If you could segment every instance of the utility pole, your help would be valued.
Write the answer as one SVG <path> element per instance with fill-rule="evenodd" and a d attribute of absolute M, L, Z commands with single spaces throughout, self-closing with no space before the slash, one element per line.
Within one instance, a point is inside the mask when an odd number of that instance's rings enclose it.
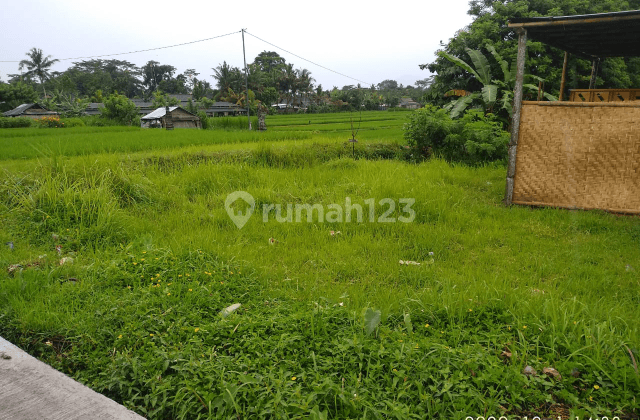
<path fill-rule="evenodd" d="M 245 74 L 245 84 L 246 104 L 248 120 L 248 127 L 250 131 L 252 129 L 251 125 L 250 114 L 249 97 L 248 92 L 248 71 L 246 59 L 245 47 L 244 34 L 245 30 L 243 27 L 242 31 L 243 51 L 244 62 Z"/>

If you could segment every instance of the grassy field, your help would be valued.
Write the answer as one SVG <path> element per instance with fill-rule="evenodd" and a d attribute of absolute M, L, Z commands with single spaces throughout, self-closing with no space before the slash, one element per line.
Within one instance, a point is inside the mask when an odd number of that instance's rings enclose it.
<path fill-rule="evenodd" d="M 0 243 L 13 243 L 0 251 L 0 263 L 9 268 L 0 275 L 0 334 L 60 370 L 143 415 L 153 419 L 238 418 L 326 419 L 330 418 L 399 419 L 536 416 L 634 418 L 640 411 L 640 352 L 640 219 L 603 213 L 503 206 L 505 168 L 498 166 L 471 168 L 438 161 L 411 163 L 401 143 L 405 113 L 363 113 L 356 158 L 352 157 L 349 114 L 278 116 L 266 120 L 270 130 L 264 134 L 220 131 L 180 132 L 128 129 L 66 129 L 39 136 L 47 130 L 1 132 Z M 264 221 L 264 206 L 315 204 L 329 210 L 332 204 L 347 208 L 347 199 L 362 207 L 362 223 L 320 221 L 317 211 L 311 222 L 279 221 L 270 212 Z M 227 215 L 224 201 L 235 190 L 252 194 L 257 210 L 240 230 Z M 401 199 L 414 198 L 415 219 L 405 224 L 398 219 L 409 214 Z M 64 143 L 52 156 L 25 147 L 28 142 L 52 149 Z M 236 302 L 243 306 L 228 316 L 220 311 Z M 562 379 L 542 372 L 553 367 Z"/>
<path fill-rule="evenodd" d="M 267 117 L 267 132 L 246 131 L 204 130 L 195 131 L 181 130 L 171 131 L 141 129 L 137 127 L 82 127 L 51 129 L 32 128 L 28 129 L 8 129 L 0 130 L 0 160 L 15 159 L 44 158 L 55 156 L 73 156 L 106 153 L 130 153 L 148 150 L 165 150 L 196 146 L 203 148 L 213 145 L 229 145 L 266 142 L 288 141 L 343 142 L 351 138 L 351 118 L 359 141 L 372 141 L 379 142 L 402 141 L 402 127 L 406 119 L 406 112 L 386 113 L 369 111 L 361 114 L 348 114 L 276 115 Z"/>

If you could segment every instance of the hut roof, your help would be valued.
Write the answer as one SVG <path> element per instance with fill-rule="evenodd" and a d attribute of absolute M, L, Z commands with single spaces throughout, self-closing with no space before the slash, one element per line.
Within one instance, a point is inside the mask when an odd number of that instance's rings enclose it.
<path fill-rule="evenodd" d="M 591 59 L 610 57 L 623 57 L 640 56 L 640 10 L 583 15 L 524 18 L 514 18 L 509 21 L 509 28 L 523 28 L 527 30 L 527 36 L 531 38 L 580 56 Z"/>
<path fill-rule="evenodd" d="M 17 116 L 21 115 L 26 111 L 31 108 L 38 109 L 44 111 L 43 113 L 54 113 L 48 110 L 42 106 L 36 103 L 28 103 L 26 104 L 22 104 L 12 110 L 4 112 L 3 115 L 7 117 Z"/>
<path fill-rule="evenodd" d="M 166 107 L 160 107 L 148 114 L 140 118 L 143 120 L 147 120 L 158 119 L 163 118 L 166 114 Z M 173 112 L 177 109 L 179 109 L 183 111 L 188 114 L 192 115 L 197 118 L 197 116 L 182 108 L 183 107 L 176 106 L 173 106 L 169 107 L 169 112 Z"/>

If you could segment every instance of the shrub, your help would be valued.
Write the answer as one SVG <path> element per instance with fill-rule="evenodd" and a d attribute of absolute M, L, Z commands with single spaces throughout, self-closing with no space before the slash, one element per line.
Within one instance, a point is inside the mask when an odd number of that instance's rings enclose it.
<path fill-rule="evenodd" d="M 59 117 L 55 116 L 48 116 L 50 117 L 46 117 L 40 118 L 35 120 L 39 127 L 42 128 L 64 128 L 66 124 L 62 121 L 61 121 Z"/>
<path fill-rule="evenodd" d="M 101 114 L 103 117 L 117 121 L 121 124 L 128 125 L 136 125 L 136 120 L 138 126 L 140 123 L 137 108 L 133 102 L 129 100 L 126 96 L 115 93 L 108 96 L 104 101 L 104 108 L 101 109 Z"/>
<path fill-rule="evenodd" d="M 430 157 L 432 153 L 441 153 L 445 145 L 445 138 L 450 134 L 453 123 L 447 111 L 434 106 L 428 106 L 410 114 L 409 118 L 410 122 L 404 125 L 404 136 L 408 141 L 409 145 L 420 155 L 424 157 Z"/>
<path fill-rule="evenodd" d="M 209 128 L 209 119 L 205 111 L 204 111 L 201 110 L 197 112 L 197 116 L 199 117 L 201 121 L 202 129 L 206 129 Z"/>
<path fill-rule="evenodd" d="M 463 147 L 463 156 L 460 160 L 469 163 L 479 163 L 503 160 L 507 159 L 508 147 L 510 137 L 509 133 L 502 129 L 502 124 L 495 114 L 488 114 L 484 115 L 482 111 L 471 110 L 466 112 L 462 118 L 455 121 L 455 125 L 453 131 L 446 140 L 452 144 L 457 144 Z M 454 155 L 451 160 L 457 160 Z"/>
<path fill-rule="evenodd" d="M 118 121 L 100 116 L 85 116 L 80 119 L 84 122 L 85 126 L 103 127 L 114 126 L 118 126 L 122 124 Z"/>
<path fill-rule="evenodd" d="M 32 120 L 28 118 L 23 117 L 9 118 L 4 117 L 0 117 L 0 128 L 19 128 L 30 127 L 32 124 Z"/>
<path fill-rule="evenodd" d="M 83 127 L 86 125 L 85 124 L 82 119 L 78 118 L 64 118 L 60 121 L 65 124 L 63 125 L 66 127 Z"/>
<path fill-rule="evenodd" d="M 433 106 L 427 106 L 412 113 L 404 127 L 404 135 L 410 147 L 420 156 L 427 158 L 434 154 L 442 157 L 449 161 L 456 161 L 471 164 L 478 164 L 506 159 L 509 134 L 502 129 L 502 125 L 492 113 L 484 115 L 481 111 L 469 110 L 459 120 L 452 120 L 446 110 Z"/>

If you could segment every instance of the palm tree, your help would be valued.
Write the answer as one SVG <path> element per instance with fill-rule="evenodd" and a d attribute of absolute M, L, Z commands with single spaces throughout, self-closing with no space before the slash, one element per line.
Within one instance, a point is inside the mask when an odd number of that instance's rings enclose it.
<path fill-rule="evenodd" d="M 52 76 L 49 71 L 53 64 L 59 61 L 58 59 L 52 59 L 51 55 L 44 57 L 43 50 L 33 47 L 26 55 L 30 58 L 20 61 L 19 65 L 19 69 L 21 72 L 25 66 L 28 71 L 23 76 L 38 76 L 43 87 L 44 96 L 46 97 L 46 91 L 43 83 Z"/>
<path fill-rule="evenodd" d="M 306 69 L 299 69 L 295 71 L 296 75 L 296 82 L 298 89 L 298 91 L 308 98 L 309 93 L 312 91 L 315 80 L 311 75 L 310 71 Z M 302 97 L 300 100 L 300 105 L 302 105 Z"/>

